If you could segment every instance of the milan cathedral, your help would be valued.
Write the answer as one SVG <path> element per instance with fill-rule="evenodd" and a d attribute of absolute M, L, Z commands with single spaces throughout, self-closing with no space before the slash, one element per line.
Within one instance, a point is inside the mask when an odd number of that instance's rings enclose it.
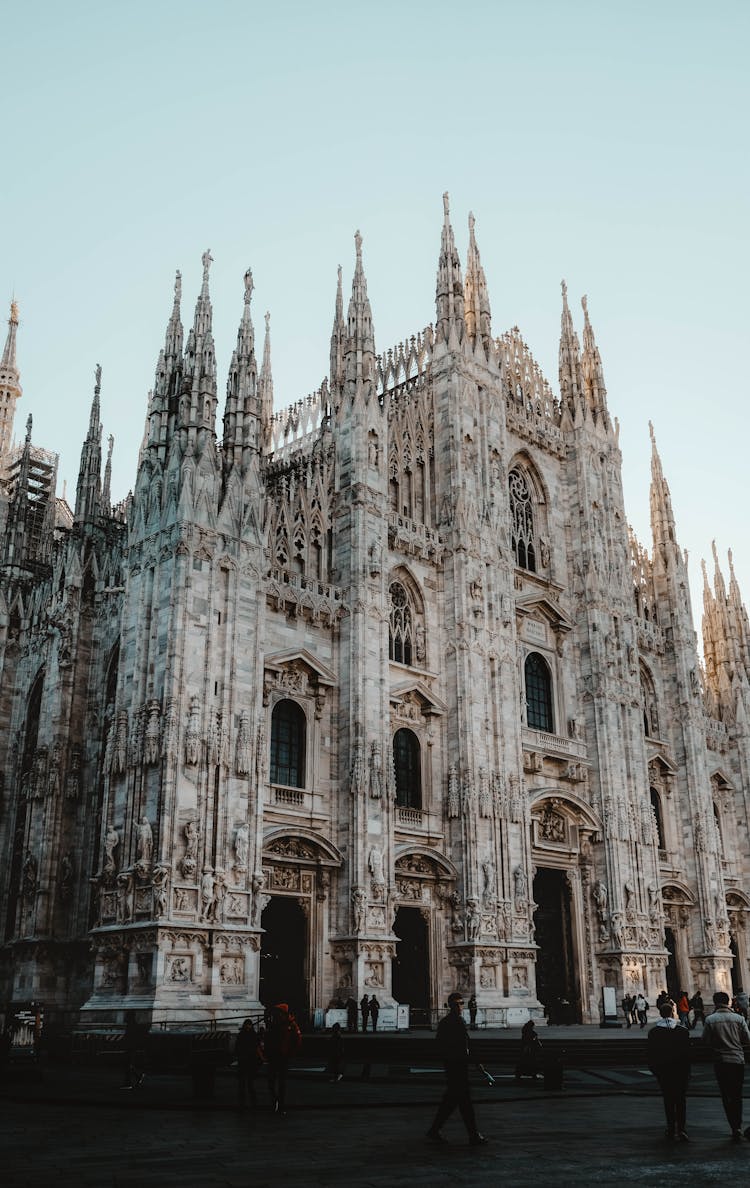
<path fill-rule="evenodd" d="M 429 1022 L 454 988 L 476 996 L 482 1021 L 502 1027 L 535 1017 L 599 1023 L 605 987 L 653 999 L 662 986 L 707 992 L 750 984 L 750 624 L 731 565 L 704 576 L 703 647 L 699 654 L 683 553 L 653 431 L 649 546 L 637 542 L 625 517 L 618 436 L 585 298 L 580 340 L 563 283 L 558 395 L 554 395 L 516 327 L 496 338 L 472 216 L 465 269 L 457 253 L 446 194 L 433 324 L 377 355 L 359 233 L 347 314 L 339 269 L 327 381 L 311 396 L 275 413 L 268 314 L 262 351 L 256 352 L 250 271 L 220 421 L 207 252 L 194 317 L 183 335 L 180 274 L 148 403 L 133 492 L 113 506 L 110 491 L 112 446 L 102 455 L 101 373 L 98 368 L 73 507 L 56 494 L 57 456 L 33 443 L 31 416 L 21 445 L 12 444 L 20 390 L 15 303 L 0 366 L 0 1001 L 39 1004 L 54 1018 L 114 1023 L 133 1007 L 155 1022 L 235 1019 L 284 997 L 306 1018 L 347 998 L 376 994 L 387 1028 L 410 1008 L 412 1022 Z"/>

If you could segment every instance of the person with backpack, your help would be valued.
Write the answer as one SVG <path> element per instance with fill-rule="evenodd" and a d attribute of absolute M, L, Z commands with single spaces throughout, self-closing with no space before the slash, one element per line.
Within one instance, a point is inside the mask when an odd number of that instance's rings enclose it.
<path fill-rule="evenodd" d="M 235 1048 L 235 1057 L 238 1069 L 238 1100 L 240 1108 L 245 1106 L 246 1094 L 252 1106 L 257 1106 L 257 1100 L 254 1084 L 254 1079 L 263 1058 L 260 1040 L 251 1019 L 245 1019 L 237 1037 Z"/>
<path fill-rule="evenodd" d="M 645 1028 L 647 1024 L 647 1014 L 649 1005 L 643 994 L 639 992 L 635 999 L 634 1005 L 638 1020 L 641 1029 Z"/>
<path fill-rule="evenodd" d="M 647 1047 L 649 1068 L 658 1081 L 663 1100 L 666 1119 L 666 1139 L 687 1142 L 686 1128 L 686 1092 L 690 1074 L 690 1041 L 687 1028 L 678 1022 L 674 1004 L 669 1000 L 660 1007 L 660 1021 L 648 1032 Z"/>
<path fill-rule="evenodd" d="M 273 1110 L 281 1116 L 285 1116 L 287 1072 L 290 1058 L 298 1052 L 301 1046 L 301 1032 L 287 1003 L 282 1002 L 275 1005 L 272 1009 L 265 1035 L 264 1048 L 268 1071 L 268 1082 Z"/>

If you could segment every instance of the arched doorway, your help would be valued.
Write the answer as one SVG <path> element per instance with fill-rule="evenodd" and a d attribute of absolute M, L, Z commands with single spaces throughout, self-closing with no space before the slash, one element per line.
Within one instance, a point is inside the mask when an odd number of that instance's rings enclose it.
<path fill-rule="evenodd" d="M 264 930 L 261 943 L 259 999 L 267 1007 L 281 1001 L 287 1002 L 299 1020 L 306 1021 L 308 1009 L 308 1000 L 306 976 L 307 926 L 305 915 L 298 901 L 290 897 L 272 896 L 261 916 L 261 924 Z"/>
<path fill-rule="evenodd" d="M 666 979 L 666 987 L 670 996 L 676 1001 L 680 991 L 679 979 L 676 955 L 676 939 L 672 928 L 665 928 L 665 944 L 668 954 L 667 964 L 665 973 Z"/>
<path fill-rule="evenodd" d="M 539 868 L 534 879 L 533 898 L 537 905 L 534 917 L 536 941 L 538 945 L 536 977 L 538 998 L 546 1007 L 550 1024 L 580 1022 L 580 1005 L 575 966 L 572 930 L 570 888 L 563 869 Z"/>
<path fill-rule="evenodd" d="M 429 993 L 428 942 L 427 923 L 419 909 L 412 907 L 398 907 L 393 928 L 398 940 L 392 967 L 392 992 L 397 1002 L 409 1004 L 411 1025 L 429 1022 Z"/>

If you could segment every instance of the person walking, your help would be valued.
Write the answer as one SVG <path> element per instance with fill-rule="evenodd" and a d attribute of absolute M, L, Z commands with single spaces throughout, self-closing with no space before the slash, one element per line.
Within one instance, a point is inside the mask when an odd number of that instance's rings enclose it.
<path fill-rule="evenodd" d="M 362 1019 L 362 1029 L 366 1034 L 370 1010 L 369 999 L 367 994 L 364 994 L 360 1002 L 360 1007 Z"/>
<path fill-rule="evenodd" d="M 694 1029 L 700 1018 L 701 1023 L 705 1026 L 705 1010 L 704 1003 L 700 989 L 698 989 L 690 1000 L 690 1006 L 693 1013 L 693 1017 L 691 1027 Z"/>
<path fill-rule="evenodd" d="M 666 1139 L 688 1142 L 686 1130 L 686 1092 L 690 1074 L 690 1041 L 687 1028 L 678 1022 L 674 1005 L 670 1000 L 660 1006 L 660 1020 L 649 1032 L 647 1038 L 648 1065 L 658 1082 L 662 1095 L 666 1120 Z"/>
<path fill-rule="evenodd" d="M 677 1013 L 679 1022 L 684 1028 L 689 1029 L 690 1005 L 686 991 L 682 990 L 678 996 L 677 1005 Z"/>
<path fill-rule="evenodd" d="M 745 1063 L 745 1051 L 750 1049 L 750 1031 L 745 1020 L 730 1009 L 728 994 L 720 991 L 713 994 L 714 1010 L 705 1020 L 702 1038 L 709 1048 L 713 1059 L 715 1076 L 720 1090 L 724 1111 L 731 1130 L 731 1139 L 737 1143 L 742 1140 L 742 1097 Z M 750 1140 L 750 1126 L 744 1136 Z"/>
<path fill-rule="evenodd" d="M 273 1110 L 281 1116 L 285 1116 L 286 1092 L 286 1084 L 289 1060 L 301 1047 L 301 1036 L 299 1028 L 287 1004 L 282 1002 L 275 1005 L 265 1034 L 264 1046 L 268 1070 L 268 1082 Z"/>
<path fill-rule="evenodd" d="M 632 1022 L 633 999 L 628 993 L 622 999 L 621 1004 L 628 1029 L 630 1029 Z"/>
<path fill-rule="evenodd" d="M 462 1016 L 464 1002 L 461 993 L 453 992 L 448 997 L 449 1012 L 438 1024 L 436 1039 L 444 1063 L 446 1076 L 446 1088 L 426 1137 L 433 1142 L 443 1143 L 447 1141 L 441 1132 L 441 1127 L 457 1107 L 467 1130 L 471 1145 L 484 1145 L 489 1141 L 478 1130 L 470 1092 L 469 1069 L 472 1058 L 469 1032 Z M 477 1067 L 484 1073 L 483 1066 L 477 1062 Z"/>
<path fill-rule="evenodd" d="M 641 1029 L 645 1028 L 647 1024 L 647 1014 L 649 1005 L 643 994 L 639 992 L 635 999 L 634 1008 L 637 1015 L 638 1021 Z"/>
<path fill-rule="evenodd" d="M 134 1089 L 141 1086 L 145 1078 L 142 1066 L 141 1039 L 141 1029 L 137 1022 L 136 1011 L 128 1010 L 125 1015 L 124 1047 L 125 1051 L 125 1080 L 120 1089 Z"/>
<path fill-rule="evenodd" d="M 328 1044 L 328 1071 L 330 1082 L 335 1083 L 341 1080 L 343 1076 L 344 1056 L 344 1040 L 340 1025 L 334 1022 Z"/>
<path fill-rule="evenodd" d="M 377 1022 L 379 1014 L 380 1006 L 379 1002 L 374 994 L 370 997 L 369 1006 L 369 1012 L 372 1023 L 372 1031 L 375 1032 L 377 1027 Z"/>
<path fill-rule="evenodd" d="M 542 1072 L 542 1046 L 536 1031 L 534 1020 L 529 1019 L 523 1026 L 521 1034 L 521 1047 L 518 1061 L 515 1067 L 515 1080 L 519 1082 L 522 1076 L 531 1076 L 535 1081 Z"/>
<path fill-rule="evenodd" d="M 244 1107 L 247 1097 L 253 1107 L 257 1105 L 257 1099 L 254 1083 L 254 1079 L 263 1059 L 259 1039 L 252 1020 L 248 1018 L 243 1023 L 236 1040 L 235 1047 L 235 1057 L 238 1069 L 238 1102 L 240 1107 Z"/>
<path fill-rule="evenodd" d="M 350 995 L 347 1000 L 345 1006 L 347 1014 L 347 1032 L 357 1032 L 358 1010 L 356 1000 Z"/>
<path fill-rule="evenodd" d="M 743 989 L 741 985 L 737 990 L 735 997 L 738 1011 L 747 1022 L 748 1017 L 748 1009 L 749 1005 L 748 994 Z"/>
<path fill-rule="evenodd" d="M 476 997 L 473 992 L 468 1002 L 468 1007 L 470 1019 L 470 1023 L 469 1025 L 471 1029 L 476 1029 L 477 1021 L 477 1014 L 478 1006 Z"/>

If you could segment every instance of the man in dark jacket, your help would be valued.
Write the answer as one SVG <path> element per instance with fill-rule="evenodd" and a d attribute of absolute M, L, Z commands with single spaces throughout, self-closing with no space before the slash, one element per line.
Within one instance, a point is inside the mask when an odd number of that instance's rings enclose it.
<path fill-rule="evenodd" d="M 649 1068 L 657 1079 L 662 1093 L 666 1120 L 666 1136 L 668 1140 L 688 1141 L 686 1130 L 686 1093 L 690 1072 L 690 1042 L 688 1030 L 677 1022 L 674 1003 L 667 1001 L 660 1008 L 660 1021 L 648 1032 L 647 1046 Z"/>
<path fill-rule="evenodd" d="M 297 1053 L 301 1045 L 301 1034 L 295 1019 L 286 1003 L 279 1003 L 273 1006 L 264 1041 L 264 1048 L 268 1072 L 268 1081 L 273 1110 L 283 1116 L 285 1112 L 286 1085 L 289 1059 Z"/>
<path fill-rule="evenodd" d="M 478 1130 L 470 1094 L 469 1075 L 469 1066 L 472 1061 L 469 1033 L 462 1016 L 463 996 L 455 991 L 448 998 L 449 1014 L 440 1021 L 437 1031 L 437 1042 L 444 1062 L 446 1074 L 446 1088 L 427 1136 L 433 1142 L 446 1142 L 440 1128 L 457 1107 L 468 1132 L 470 1145 L 483 1145 L 488 1141 Z M 481 1065 L 477 1063 L 477 1067 L 484 1071 Z"/>
<path fill-rule="evenodd" d="M 742 1096 L 746 1053 L 750 1048 L 750 1032 L 744 1018 L 730 1010 L 728 994 L 720 991 L 713 994 L 714 1010 L 705 1021 L 702 1038 L 710 1049 L 714 1063 L 715 1076 L 720 1089 L 724 1111 L 731 1130 L 731 1139 L 736 1142 L 742 1142 Z M 745 1132 L 745 1137 L 750 1138 L 750 1126 Z"/>

